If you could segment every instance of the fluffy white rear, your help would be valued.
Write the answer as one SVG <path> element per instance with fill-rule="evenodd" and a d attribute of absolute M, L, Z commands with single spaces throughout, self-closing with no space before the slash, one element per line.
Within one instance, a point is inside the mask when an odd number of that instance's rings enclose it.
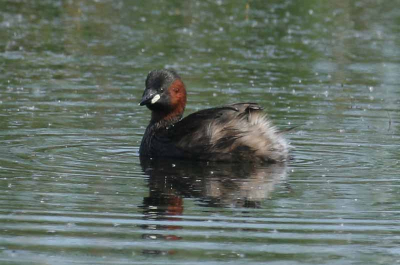
<path fill-rule="evenodd" d="M 286 141 L 264 114 L 259 111 L 254 111 L 232 119 L 223 124 L 216 122 L 210 123 L 208 131 L 213 150 L 217 152 L 224 153 L 234 152 L 237 150 L 246 150 L 248 156 L 249 155 L 254 154 L 255 157 L 265 161 L 271 161 L 282 162 L 287 160 L 289 147 Z M 231 144 L 221 145 L 223 139 L 230 140 Z"/>

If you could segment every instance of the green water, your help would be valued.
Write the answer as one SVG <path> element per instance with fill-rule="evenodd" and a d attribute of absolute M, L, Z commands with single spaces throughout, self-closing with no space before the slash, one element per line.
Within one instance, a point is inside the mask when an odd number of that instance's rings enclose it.
<path fill-rule="evenodd" d="M 349 1 L 221 1 L 116 1 L 0 0 L 0 264 L 326 264 L 400 264 L 400 111 L 400 1 Z M 299 126 L 287 135 L 294 159 L 286 166 L 256 166 L 175 161 L 139 161 L 138 148 L 150 115 L 146 108 L 138 106 L 147 72 L 159 68 L 174 68 L 180 73 L 188 89 L 187 113 L 208 107 L 237 102 L 256 102 L 262 105 L 275 124 L 282 129 Z"/>

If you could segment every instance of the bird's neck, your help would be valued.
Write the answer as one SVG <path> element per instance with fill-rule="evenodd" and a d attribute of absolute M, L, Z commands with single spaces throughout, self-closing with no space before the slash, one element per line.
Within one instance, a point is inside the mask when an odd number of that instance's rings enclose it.
<path fill-rule="evenodd" d="M 176 112 L 176 111 L 168 113 L 164 113 L 153 111 L 152 114 L 151 120 L 149 126 L 156 128 L 161 128 L 170 126 L 176 123 L 182 118 L 183 112 L 184 111 Z"/>

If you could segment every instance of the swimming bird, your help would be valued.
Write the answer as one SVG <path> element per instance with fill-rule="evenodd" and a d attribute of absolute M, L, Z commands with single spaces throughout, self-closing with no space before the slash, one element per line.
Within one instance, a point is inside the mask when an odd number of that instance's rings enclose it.
<path fill-rule="evenodd" d="M 215 161 L 225 161 L 238 162 L 242 161 L 263 162 L 285 162 L 288 158 L 289 146 L 284 137 L 271 122 L 263 112 L 262 107 L 255 103 L 239 103 L 201 110 L 182 118 L 186 104 L 187 98 L 186 88 L 180 76 L 173 70 L 163 70 L 152 70 L 146 78 L 145 89 L 140 104 L 151 110 L 151 118 L 143 137 L 140 147 L 139 153 L 141 157 L 150 157 L 154 158 L 163 157 Z"/>

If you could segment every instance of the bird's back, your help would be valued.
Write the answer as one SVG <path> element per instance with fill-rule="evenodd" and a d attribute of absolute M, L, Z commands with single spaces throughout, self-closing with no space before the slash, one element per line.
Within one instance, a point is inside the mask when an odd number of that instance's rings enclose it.
<path fill-rule="evenodd" d="M 178 122 L 172 125 L 166 127 L 152 128 L 147 129 L 141 148 L 141 155 L 174 157 L 215 161 L 237 161 L 248 160 L 272 162 L 282 162 L 286 160 L 288 155 L 288 146 L 285 140 L 262 112 L 262 108 L 258 105 L 253 103 L 240 103 L 221 107 L 202 110 L 189 115 Z"/>

